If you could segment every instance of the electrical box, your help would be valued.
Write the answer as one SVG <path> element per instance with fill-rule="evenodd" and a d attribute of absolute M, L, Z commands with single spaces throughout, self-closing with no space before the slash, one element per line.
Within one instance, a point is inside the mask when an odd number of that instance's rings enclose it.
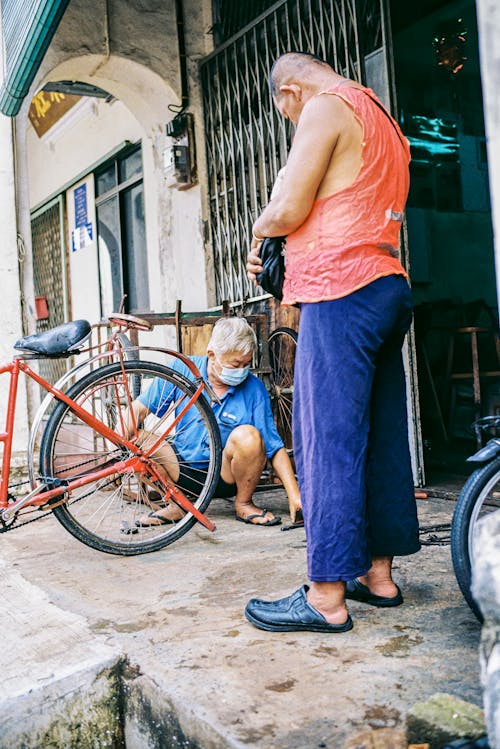
<path fill-rule="evenodd" d="M 164 160 L 164 172 L 166 185 L 181 190 L 189 189 L 196 181 L 196 167 L 193 114 L 187 113 L 176 116 L 166 127 L 167 143 L 163 156 Z"/>
<path fill-rule="evenodd" d="M 189 158 L 188 146 L 175 144 L 168 147 L 164 153 L 164 172 L 167 186 L 172 187 L 178 187 L 190 185 Z"/>

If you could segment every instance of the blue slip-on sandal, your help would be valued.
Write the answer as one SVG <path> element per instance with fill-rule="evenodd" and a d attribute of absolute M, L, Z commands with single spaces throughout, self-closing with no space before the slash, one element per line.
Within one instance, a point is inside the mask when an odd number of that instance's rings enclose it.
<path fill-rule="evenodd" d="M 251 599 L 246 606 L 245 615 L 248 621 L 258 628 L 268 631 L 286 632 L 293 631 L 307 631 L 327 633 L 340 633 L 349 631 L 354 625 L 349 615 L 345 623 L 337 624 L 330 624 L 321 613 L 308 603 L 306 596 L 309 587 L 304 585 L 290 596 L 274 601 L 265 601 L 258 599 Z"/>

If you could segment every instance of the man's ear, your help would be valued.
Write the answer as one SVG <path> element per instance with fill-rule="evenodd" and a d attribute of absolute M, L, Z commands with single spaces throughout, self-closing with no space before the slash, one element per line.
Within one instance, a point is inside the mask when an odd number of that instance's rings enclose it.
<path fill-rule="evenodd" d="M 302 89 L 296 84 L 282 84 L 279 89 L 281 94 L 285 94 L 289 93 L 300 102 L 302 98 Z"/>

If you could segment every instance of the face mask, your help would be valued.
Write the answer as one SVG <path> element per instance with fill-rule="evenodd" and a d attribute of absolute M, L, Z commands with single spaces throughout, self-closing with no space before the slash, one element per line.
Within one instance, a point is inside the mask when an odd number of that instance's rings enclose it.
<path fill-rule="evenodd" d="M 225 384 L 231 386 L 236 386 L 245 381 L 250 371 L 250 365 L 242 368 L 229 368 L 223 366 L 218 362 L 221 367 L 221 371 L 218 375 L 219 379 Z"/>

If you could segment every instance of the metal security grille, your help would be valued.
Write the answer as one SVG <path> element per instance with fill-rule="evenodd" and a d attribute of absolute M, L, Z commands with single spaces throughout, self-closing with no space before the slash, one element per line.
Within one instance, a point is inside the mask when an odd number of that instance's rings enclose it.
<path fill-rule="evenodd" d="M 284 52 L 296 50 L 314 53 L 331 63 L 337 71 L 351 78 L 366 82 L 365 66 L 375 51 L 381 52 L 386 64 L 387 17 L 385 0 L 285 0 L 276 4 L 251 27 L 232 38 L 201 63 L 200 71 L 204 105 L 210 211 L 209 218 L 214 255 L 215 286 L 217 301 L 240 301 L 254 294 L 245 274 L 245 261 L 250 241 L 252 223 L 268 201 L 272 186 L 280 167 L 285 163 L 291 133 L 275 110 L 269 88 L 268 77 L 273 61 Z"/>
<path fill-rule="evenodd" d="M 212 29 L 216 45 L 221 44 L 241 30 L 269 8 L 275 4 L 274 0 L 248 0 L 244 3 L 239 0 L 213 0 L 212 4 L 213 12 L 213 25 Z"/>
<path fill-rule="evenodd" d="M 33 255 L 33 273 L 35 297 L 46 298 L 49 316 L 45 319 L 38 319 L 36 323 L 36 332 L 42 332 L 65 322 L 65 312 L 66 306 L 64 281 L 65 277 L 62 225 L 62 201 L 58 200 L 48 207 L 43 209 L 32 216 L 31 224 Z M 39 371 L 42 376 L 52 383 L 65 373 L 67 366 L 67 360 L 56 360 L 45 359 L 40 361 Z"/>

